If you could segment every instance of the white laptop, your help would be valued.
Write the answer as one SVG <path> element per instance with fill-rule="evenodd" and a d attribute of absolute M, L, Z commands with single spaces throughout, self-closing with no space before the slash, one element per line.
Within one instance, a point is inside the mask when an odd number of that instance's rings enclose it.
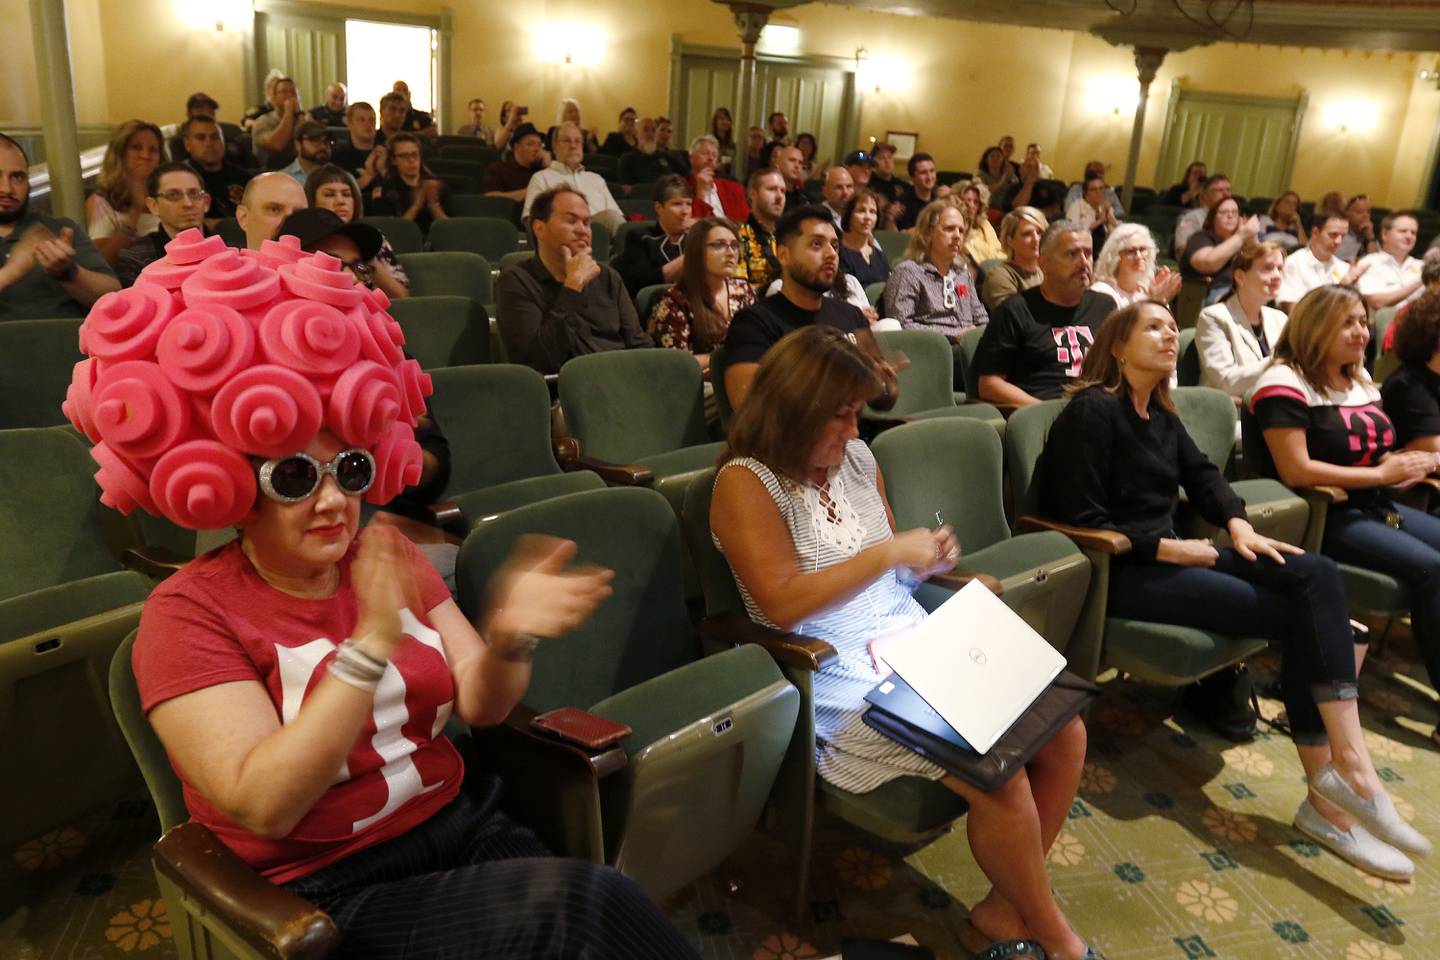
<path fill-rule="evenodd" d="M 980 754 L 985 754 L 1049 685 L 1067 664 L 1063 656 L 978 580 L 972 580 L 916 627 L 877 650 L 877 655 Z"/>

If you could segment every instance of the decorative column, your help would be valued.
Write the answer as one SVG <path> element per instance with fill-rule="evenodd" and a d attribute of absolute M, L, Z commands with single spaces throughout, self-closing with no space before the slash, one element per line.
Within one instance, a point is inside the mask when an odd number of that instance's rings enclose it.
<path fill-rule="evenodd" d="M 1135 110 L 1132 134 L 1123 187 L 1122 204 L 1127 213 L 1133 212 L 1133 196 L 1145 121 L 1145 117 L 1150 87 L 1167 53 L 1168 48 L 1143 46 L 1135 48 L 1135 59 L 1139 82 L 1139 94 Z"/>
<path fill-rule="evenodd" d="M 33 41 L 36 54 L 45 155 L 49 176 L 51 213 L 58 217 L 67 217 L 84 226 L 83 190 L 76 123 L 76 104 L 73 87 L 64 0 L 30 0 Z"/>
<path fill-rule="evenodd" d="M 748 142 L 748 129 L 753 125 L 756 114 L 755 94 L 756 70 L 756 48 L 762 29 L 766 24 L 772 8 L 756 4 L 730 4 L 742 42 L 739 79 L 739 96 L 734 113 L 734 139 L 737 145 Z"/>

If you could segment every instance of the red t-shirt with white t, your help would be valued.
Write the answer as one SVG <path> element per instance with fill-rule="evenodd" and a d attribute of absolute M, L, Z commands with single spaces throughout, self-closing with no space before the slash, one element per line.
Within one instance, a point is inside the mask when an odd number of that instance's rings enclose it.
<path fill-rule="evenodd" d="M 261 837 L 224 817 L 177 769 L 192 818 L 208 827 L 236 854 L 275 884 L 300 878 L 353 853 L 403 833 L 430 817 L 456 796 L 463 778 L 463 760 L 442 732 L 452 710 L 455 687 L 439 634 L 429 625 L 426 614 L 451 596 L 431 562 L 406 542 L 420 595 L 400 615 L 405 641 L 390 662 L 375 693 L 374 710 L 332 784 L 286 838 L 272 840 Z M 341 560 L 338 593 L 326 599 L 299 599 L 269 586 L 257 573 L 236 542 L 199 557 L 157 587 L 145 605 L 132 661 L 144 711 L 181 695 L 227 682 L 257 681 L 267 690 L 281 724 L 294 721 L 307 694 L 323 680 L 340 641 L 352 636 L 359 614 L 350 574 L 356 546 Z"/>

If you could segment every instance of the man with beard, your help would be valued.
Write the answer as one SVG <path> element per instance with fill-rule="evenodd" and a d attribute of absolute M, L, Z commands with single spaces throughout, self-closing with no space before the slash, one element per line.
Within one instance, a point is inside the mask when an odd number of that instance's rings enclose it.
<path fill-rule="evenodd" d="M 775 231 L 779 220 L 785 210 L 786 194 L 784 177 L 777 169 L 761 167 L 750 174 L 748 185 L 749 216 L 739 227 L 740 256 L 734 275 L 747 280 L 758 293 L 763 293 L 780 273 L 780 265 L 776 249 Z"/>
<path fill-rule="evenodd" d="M 315 120 L 305 120 L 296 126 L 295 137 L 296 159 L 280 171 L 294 178 L 303 188 L 310 173 L 331 161 L 331 137 L 325 125 Z"/>
<path fill-rule="evenodd" d="M 1061 397 L 1065 385 L 1079 375 L 1084 356 L 1094 340 L 1094 332 L 1117 306 L 1110 296 L 1090 290 L 1094 250 L 1090 230 L 1073 221 L 1062 220 L 1050 224 L 1040 243 L 1040 265 L 1044 275 L 1042 283 L 1007 299 L 994 311 L 978 346 L 973 365 L 982 401 L 1019 407 Z"/>
<path fill-rule="evenodd" d="M 89 307 L 104 294 L 121 288 L 118 279 L 83 230 L 67 219 L 58 219 L 28 212 L 29 187 L 28 158 L 17 142 L 0 133 L 0 321 L 84 316 Z"/>
<path fill-rule="evenodd" d="M 785 144 L 789 143 L 788 119 L 783 112 L 777 111 L 769 115 L 767 119 L 767 127 L 770 139 L 773 142 Z"/>
<path fill-rule="evenodd" d="M 786 212 L 775 228 L 776 251 L 781 267 L 782 285 L 778 293 L 760 300 L 735 316 L 726 335 L 725 348 L 727 361 L 724 375 L 726 392 L 732 407 L 738 409 L 748 392 L 764 353 L 787 334 L 809 324 L 825 324 L 843 331 L 875 360 L 886 383 L 886 393 L 872 405 L 887 410 L 899 395 L 893 369 L 883 360 L 869 327 L 869 322 L 858 308 L 838 298 L 825 296 L 834 286 L 839 267 L 839 241 L 829 211 L 818 205 L 805 205 Z"/>
<path fill-rule="evenodd" d="M 145 204 L 148 211 L 159 219 L 160 227 L 154 232 L 135 241 L 120 254 L 115 269 L 123 286 L 132 287 L 143 268 L 165 256 L 165 245 L 183 230 L 203 227 L 203 220 L 211 202 L 200 176 L 186 162 L 174 161 L 157 167 L 147 179 Z"/>
<path fill-rule="evenodd" d="M 619 172 L 622 183 L 652 183 L 664 174 L 674 173 L 683 174 L 688 172 L 670 151 L 662 148 L 659 134 L 660 124 L 650 117 L 643 117 L 638 124 L 638 140 L 635 148 L 622 155 L 619 162 Z"/>

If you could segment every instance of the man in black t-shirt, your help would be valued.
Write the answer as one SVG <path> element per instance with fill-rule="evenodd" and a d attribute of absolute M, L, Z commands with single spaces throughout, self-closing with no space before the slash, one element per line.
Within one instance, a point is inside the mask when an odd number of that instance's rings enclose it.
<path fill-rule="evenodd" d="M 186 156 L 177 159 L 187 159 L 191 167 L 197 172 L 210 199 L 209 207 L 205 219 L 206 226 L 212 229 L 219 219 L 234 216 L 246 185 L 254 174 L 226 160 L 226 147 L 222 129 L 213 117 L 198 115 L 187 119 L 181 126 L 181 137 Z"/>
<path fill-rule="evenodd" d="M 1040 266 L 1045 276 L 1041 284 L 1006 300 L 993 314 L 978 346 L 973 365 L 982 401 L 1009 406 L 1024 406 L 1060 397 L 1065 385 L 1079 374 L 1084 355 L 1094 341 L 1094 331 L 1117 306 L 1111 297 L 1088 289 L 1092 280 L 1093 247 L 1090 231 L 1076 222 L 1063 220 L 1052 223 L 1041 240 Z"/>
<path fill-rule="evenodd" d="M 775 228 L 776 253 L 781 267 L 782 285 L 780 291 L 751 305 L 736 315 L 726 333 L 724 382 L 730 405 L 737 409 L 747 395 L 762 357 L 772 346 L 790 332 L 811 324 L 830 325 L 845 332 L 876 360 L 886 381 L 886 393 L 871 405 L 887 410 L 899 395 L 893 369 L 882 358 L 865 317 L 855 306 L 825 294 L 832 290 L 839 265 L 838 238 L 828 210 L 817 205 L 805 205 L 786 212 Z"/>

